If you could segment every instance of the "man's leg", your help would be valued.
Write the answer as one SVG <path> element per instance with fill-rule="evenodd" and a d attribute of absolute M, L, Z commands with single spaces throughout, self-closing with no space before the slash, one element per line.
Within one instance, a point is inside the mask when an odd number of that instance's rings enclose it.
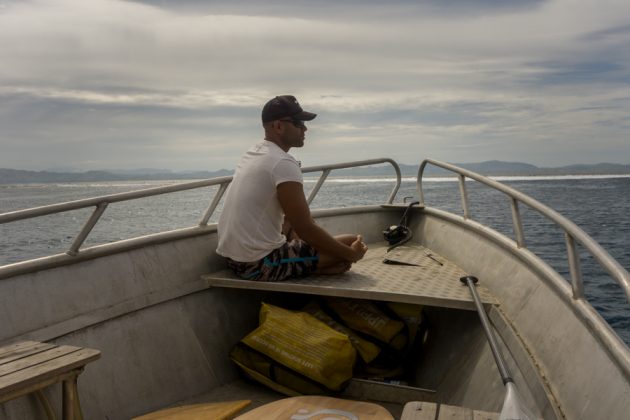
<path fill-rule="evenodd" d="M 348 271 L 351 267 L 352 263 L 349 262 L 338 257 L 326 254 L 320 253 L 319 258 L 318 267 L 314 274 L 339 274 Z M 345 245 L 350 246 L 357 239 L 357 235 L 353 234 L 344 234 L 335 236 L 334 238 Z"/>

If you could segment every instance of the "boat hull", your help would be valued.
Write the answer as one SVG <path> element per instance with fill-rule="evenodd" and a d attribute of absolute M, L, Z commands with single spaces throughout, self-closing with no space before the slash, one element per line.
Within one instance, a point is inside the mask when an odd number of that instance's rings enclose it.
<path fill-rule="evenodd" d="M 178 235 L 156 235 L 143 241 L 110 244 L 90 249 L 74 260 L 61 257 L 59 266 L 12 275 L 0 280 L 0 306 L 5 322 L 0 333 L 0 344 L 26 339 L 92 347 L 101 350 L 103 359 L 88 366 L 79 379 L 79 391 L 85 418 L 131 418 L 227 386 L 240 378 L 227 356 L 232 346 L 255 326 L 261 300 L 287 300 L 287 294 L 234 289 L 210 288 L 201 275 L 224 269 L 224 261 L 214 253 L 217 241 L 215 225 Z M 606 419 L 623 418 L 630 409 L 630 384 L 624 372 L 624 360 L 607 346 L 608 327 L 603 320 L 583 315 L 570 301 L 570 288 L 557 286 L 556 272 L 500 234 L 456 216 L 430 209 L 416 209 L 412 218 L 413 240 L 445 257 L 482 281 L 500 303 L 488 312 L 500 338 L 500 344 L 523 398 L 544 418 Z M 417 371 L 417 385 L 431 386 L 435 401 L 489 411 L 498 411 L 505 391 L 474 311 L 428 308 L 428 315 L 436 329 L 434 342 L 429 341 L 424 360 L 435 361 L 433 368 L 427 362 Z M 319 224 L 334 233 L 361 232 L 368 243 L 382 241 L 382 228 L 397 223 L 405 206 L 371 206 L 313 212 Z M 31 418 L 41 409 L 29 399 L 19 399 L 0 407 L 0 419 Z M 46 391 L 54 405 L 58 390 Z"/>

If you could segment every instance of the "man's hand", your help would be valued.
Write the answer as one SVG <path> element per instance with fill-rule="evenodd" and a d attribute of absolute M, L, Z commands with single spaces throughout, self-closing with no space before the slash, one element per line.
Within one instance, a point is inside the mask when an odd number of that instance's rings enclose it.
<path fill-rule="evenodd" d="M 353 250 L 355 253 L 356 258 L 352 262 L 356 262 L 363 258 L 368 249 L 367 245 L 363 242 L 362 235 L 357 235 L 356 239 L 350 246 Z"/>
<path fill-rule="evenodd" d="M 304 194 L 302 183 L 288 181 L 277 185 L 277 197 L 285 215 L 286 220 L 292 225 L 299 237 L 313 247 L 321 254 L 327 255 L 338 262 L 342 261 L 355 262 L 364 257 L 367 248 L 360 235 L 355 238 L 353 242 L 339 241 L 315 223 L 311 216 L 309 207 Z"/>

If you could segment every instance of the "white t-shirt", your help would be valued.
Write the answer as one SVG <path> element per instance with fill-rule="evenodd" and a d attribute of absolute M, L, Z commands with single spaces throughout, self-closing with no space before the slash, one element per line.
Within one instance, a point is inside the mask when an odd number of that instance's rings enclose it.
<path fill-rule="evenodd" d="M 240 262 L 251 262 L 259 260 L 286 242 L 286 237 L 281 233 L 284 214 L 277 197 L 276 187 L 281 183 L 289 181 L 303 183 L 303 178 L 298 162 L 274 143 L 265 140 L 255 145 L 244 154 L 238 165 L 233 179 L 226 194 L 225 203 L 218 222 L 218 254 Z"/>

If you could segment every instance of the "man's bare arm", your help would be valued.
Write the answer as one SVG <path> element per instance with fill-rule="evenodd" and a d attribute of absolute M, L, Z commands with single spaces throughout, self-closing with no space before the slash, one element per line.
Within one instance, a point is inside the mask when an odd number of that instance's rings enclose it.
<path fill-rule="evenodd" d="M 302 184 L 297 182 L 287 182 L 277 185 L 277 196 L 286 218 L 295 230 L 299 237 L 308 243 L 320 252 L 351 262 L 355 262 L 361 259 L 366 252 L 367 248 L 360 239 L 350 246 L 348 246 L 338 241 L 315 223 L 311 216 L 309 207 L 305 197 Z"/>

